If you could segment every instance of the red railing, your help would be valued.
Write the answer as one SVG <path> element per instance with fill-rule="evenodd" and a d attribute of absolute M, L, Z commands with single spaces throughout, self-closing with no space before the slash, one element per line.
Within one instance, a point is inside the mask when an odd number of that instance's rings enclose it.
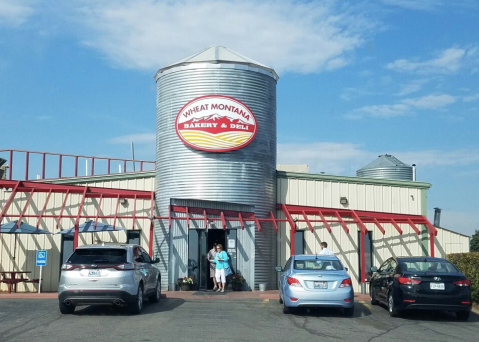
<path fill-rule="evenodd" d="M 115 158 L 91 156 L 32 151 L 9 149 L 0 149 L 0 158 L 7 159 L 6 179 L 11 180 L 49 179 L 98 175 L 105 175 L 143 171 L 152 171 L 155 167 L 155 162 L 143 160 Z M 81 163 L 85 163 L 85 169 L 80 172 Z M 118 165 L 118 169 L 114 168 Z"/>

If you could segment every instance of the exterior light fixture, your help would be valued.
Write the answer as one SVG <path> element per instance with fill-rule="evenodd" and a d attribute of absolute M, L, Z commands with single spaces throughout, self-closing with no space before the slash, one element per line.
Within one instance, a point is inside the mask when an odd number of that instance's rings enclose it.
<path fill-rule="evenodd" d="M 128 200 L 124 198 L 120 198 L 120 201 L 119 199 L 120 204 L 125 205 L 128 203 Z"/>
<path fill-rule="evenodd" d="M 347 205 L 348 203 L 348 199 L 345 197 L 340 197 L 340 203 L 343 205 Z"/>

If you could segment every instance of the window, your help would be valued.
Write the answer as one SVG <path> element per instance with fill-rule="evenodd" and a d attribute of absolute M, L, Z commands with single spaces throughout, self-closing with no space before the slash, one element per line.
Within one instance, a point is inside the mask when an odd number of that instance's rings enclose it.
<path fill-rule="evenodd" d="M 284 267 L 283 270 L 286 270 L 290 268 L 292 259 L 293 258 L 289 258 Z"/>
<path fill-rule="evenodd" d="M 316 270 L 329 271 L 342 270 L 343 268 L 341 264 L 338 260 L 327 260 L 313 259 L 308 260 L 295 260 L 294 265 L 294 269 L 299 270 Z"/>
<path fill-rule="evenodd" d="M 391 259 L 389 259 L 385 261 L 380 267 L 379 272 L 387 272 L 388 268 L 389 268 Z"/>
<path fill-rule="evenodd" d="M 294 247 L 295 255 L 302 254 L 304 254 L 304 232 L 303 230 L 299 230 L 294 233 Z"/>
<path fill-rule="evenodd" d="M 146 261 L 143 258 L 142 252 L 141 251 L 139 247 L 135 247 L 134 250 L 134 261 L 138 263 L 143 263 Z"/>
<path fill-rule="evenodd" d="M 125 249 L 102 249 L 98 248 L 86 249 L 79 248 L 72 254 L 68 262 L 68 263 L 73 264 L 104 264 L 108 265 L 115 264 L 121 264 L 126 262 L 126 256 L 127 254 Z"/>
<path fill-rule="evenodd" d="M 406 272 L 416 272 L 416 271 L 429 273 L 455 273 L 459 271 L 454 265 L 446 261 L 429 261 L 422 259 L 424 260 L 413 260 L 403 261 L 400 263 L 400 267 L 401 271 Z"/>
<path fill-rule="evenodd" d="M 148 263 L 152 263 L 152 261 L 150 257 L 146 251 L 142 248 L 140 248 L 143 258 L 144 262 Z"/>
<path fill-rule="evenodd" d="M 140 245 L 140 238 L 141 234 L 140 230 L 128 230 L 127 233 L 127 244 L 135 244 Z"/>

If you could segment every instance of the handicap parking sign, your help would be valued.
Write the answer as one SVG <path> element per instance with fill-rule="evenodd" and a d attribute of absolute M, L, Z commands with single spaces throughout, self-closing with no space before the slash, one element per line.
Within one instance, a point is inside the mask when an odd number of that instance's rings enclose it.
<path fill-rule="evenodd" d="M 47 251 L 45 250 L 38 250 L 36 254 L 36 266 L 46 266 L 47 262 Z"/>

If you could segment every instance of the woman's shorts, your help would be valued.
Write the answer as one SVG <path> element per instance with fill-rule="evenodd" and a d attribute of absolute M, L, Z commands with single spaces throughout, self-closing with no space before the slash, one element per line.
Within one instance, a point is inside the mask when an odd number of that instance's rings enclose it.
<path fill-rule="evenodd" d="M 218 283 L 226 283 L 225 271 L 224 268 L 222 269 L 216 269 L 216 279 Z"/>
<path fill-rule="evenodd" d="M 216 269 L 215 267 L 211 267 L 210 265 L 210 278 L 215 278 L 216 276 Z"/>

